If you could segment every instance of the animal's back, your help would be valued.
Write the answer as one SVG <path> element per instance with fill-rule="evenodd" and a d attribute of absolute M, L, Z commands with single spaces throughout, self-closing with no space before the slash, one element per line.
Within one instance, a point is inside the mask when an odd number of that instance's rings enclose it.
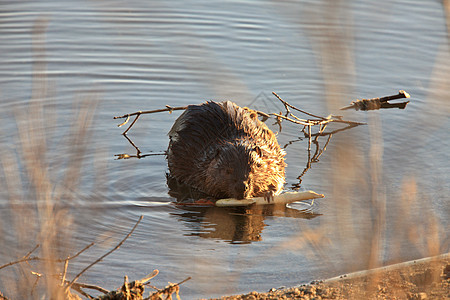
<path fill-rule="evenodd" d="M 256 112 L 246 108 L 242 108 L 231 102 L 227 101 L 221 103 L 209 102 L 199 105 L 190 105 L 187 109 L 175 122 L 169 133 L 170 141 L 168 152 L 168 162 L 170 175 L 178 180 L 214 197 L 231 197 L 240 198 L 264 195 L 269 192 L 275 194 L 280 192 L 284 183 L 284 152 L 279 146 L 274 133 L 262 122 L 258 120 Z"/>

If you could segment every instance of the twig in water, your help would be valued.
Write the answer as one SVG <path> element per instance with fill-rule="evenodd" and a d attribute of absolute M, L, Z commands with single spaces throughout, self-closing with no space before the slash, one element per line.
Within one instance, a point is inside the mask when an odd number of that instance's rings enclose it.
<path fill-rule="evenodd" d="M 44 275 L 37 272 L 32 271 L 30 272 L 34 275 L 36 275 L 36 279 L 32 287 L 31 291 L 30 293 L 32 297 L 34 293 L 34 291 L 37 285 L 39 280 L 39 279 Z"/>
<path fill-rule="evenodd" d="M 84 248 L 74 255 L 67 258 L 66 260 L 71 260 L 77 257 L 85 251 L 94 245 L 94 242 L 92 242 L 92 243 L 88 245 Z"/>
<path fill-rule="evenodd" d="M 377 110 L 381 108 L 395 108 L 404 109 L 410 101 L 398 103 L 390 103 L 387 101 L 406 98 L 410 98 L 410 96 L 405 90 L 400 90 L 398 94 L 379 98 L 375 98 L 358 100 L 351 102 L 351 104 L 345 107 L 342 107 L 341 110 L 353 109 L 365 111 L 370 110 Z"/>
<path fill-rule="evenodd" d="M 42 261 L 63 262 L 74 259 L 89 248 L 95 244 L 91 243 L 74 255 L 65 259 L 54 259 L 42 258 L 35 256 L 29 256 L 41 245 L 37 245 L 29 252 L 22 258 L 16 261 L 10 262 L 1 266 L 0 265 L 0 269 L 2 269 L 9 266 L 23 262 L 34 261 L 32 260 Z"/>
<path fill-rule="evenodd" d="M 121 154 L 119 154 L 113 155 L 117 157 L 116 160 L 120 159 L 139 158 L 137 159 L 143 158 L 148 156 L 165 155 L 167 154 L 165 152 L 161 153 L 152 153 L 142 154 L 141 150 L 137 147 L 133 141 L 125 134 L 122 135 L 128 140 L 128 141 L 136 150 L 137 151 L 136 155 L 130 155 L 125 153 Z"/>
<path fill-rule="evenodd" d="M 72 288 L 78 291 L 77 288 L 84 288 L 96 290 L 106 294 L 106 293 L 110 292 L 109 291 L 99 286 L 94 285 L 90 284 L 80 283 L 75 282 L 74 284 L 73 282 Z M 66 285 L 67 284 L 71 283 L 69 281 L 65 281 Z"/>
<path fill-rule="evenodd" d="M 316 163 L 319 162 L 319 159 L 326 149 L 327 146 L 331 139 L 332 135 L 332 133 L 330 133 L 326 142 L 322 149 L 320 149 L 319 141 L 318 140 L 321 135 L 322 134 L 317 133 L 315 136 L 314 140 L 312 140 L 312 143 L 316 146 L 314 154 L 311 157 L 311 149 L 308 149 L 307 154 L 308 152 L 308 158 L 306 166 L 302 172 L 297 178 L 299 182 L 292 185 L 293 189 L 299 189 L 301 185 L 303 179 L 302 178 L 312 166 L 312 163 Z"/>
<path fill-rule="evenodd" d="M 136 116 L 132 123 L 129 126 L 122 134 L 125 135 L 131 128 L 136 122 L 140 115 L 153 113 L 164 112 L 168 111 L 170 113 L 177 110 L 183 110 L 187 109 L 187 106 L 179 107 L 172 107 L 168 105 L 167 104 L 165 109 L 161 109 L 146 111 L 139 111 L 134 113 L 122 115 L 123 116 L 118 116 L 114 117 L 114 119 L 125 118 L 127 119 L 122 123 L 117 126 L 120 127 L 128 123 L 129 120 L 131 116 Z"/>
<path fill-rule="evenodd" d="M 85 268 L 78 274 L 75 277 L 66 287 L 66 291 L 67 290 L 77 281 L 80 276 L 90 268 L 102 260 L 116 250 L 129 238 L 136 228 L 143 218 L 141 215 L 139 219 L 134 226 L 124 239 L 120 242 L 112 249 L 98 259 L 94 262 L 89 265 Z"/>
<path fill-rule="evenodd" d="M 290 112 L 285 116 L 275 113 L 269 114 L 288 121 L 293 123 L 302 125 L 307 126 L 324 125 L 333 122 L 342 123 L 352 125 L 365 125 L 365 123 L 356 122 L 343 120 L 340 116 L 336 116 L 330 115 L 327 117 L 323 117 L 316 115 L 310 113 L 300 109 L 290 104 L 284 100 L 278 95 L 274 91 L 273 93 L 282 103 L 291 108 L 298 111 L 318 119 L 301 119 L 292 115 Z M 293 116 L 293 118 L 287 117 L 289 116 Z"/>
<path fill-rule="evenodd" d="M 285 107 L 289 107 L 293 109 L 303 113 L 310 116 L 321 119 L 326 119 L 320 116 L 316 115 L 315 115 L 300 109 L 290 104 L 279 97 L 275 92 L 272 92 L 272 93 L 275 97 L 285 105 Z"/>
<path fill-rule="evenodd" d="M 24 258 L 28 258 L 36 249 L 40 247 L 40 244 L 37 244 L 34 248 L 25 255 Z"/>
<path fill-rule="evenodd" d="M 302 131 L 308 139 L 308 151 L 312 150 L 311 149 L 312 138 L 314 135 L 322 135 L 327 125 L 332 122 L 343 123 L 348 125 L 346 129 L 360 125 L 365 125 L 365 123 L 356 122 L 343 120 L 341 116 L 336 116 L 330 115 L 327 117 L 323 117 L 309 113 L 294 106 L 283 100 L 280 96 L 273 92 L 273 95 L 282 102 L 286 109 L 286 113 L 285 115 L 273 113 L 271 115 L 276 116 L 278 123 L 282 120 L 286 120 L 296 124 L 303 125 Z M 300 112 L 316 118 L 317 119 L 302 119 L 294 115 L 290 112 L 290 108 Z M 315 125 L 319 125 L 319 132 L 316 134 L 312 134 L 312 126 L 317 126 Z"/>
<path fill-rule="evenodd" d="M 39 260 L 39 258 L 37 257 L 30 257 L 30 255 L 41 245 L 37 244 L 35 247 L 24 256 L 20 259 L 16 261 L 10 262 L 1 266 L 0 265 L 0 269 L 2 269 L 9 266 L 22 262 L 33 260 Z"/>
<path fill-rule="evenodd" d="M 83 296 L 88 299 L 94 299 L 94 297 L 90 295 L 89 294 L 82 290 L 78 283 L 74 283 L 71 288 Z"/>

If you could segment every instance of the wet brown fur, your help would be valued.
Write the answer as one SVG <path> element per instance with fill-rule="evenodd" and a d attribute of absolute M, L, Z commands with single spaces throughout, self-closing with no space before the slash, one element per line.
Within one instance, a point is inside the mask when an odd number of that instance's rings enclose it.
<path fill-rule="evenodd" d="M 285 175 L 284 151 L 280 148 L 275 135 L 264 123 L 258 120 L 256 111 L 246 108 L 242 108 L 229 101 L 219 103 L 210 101 L 200 105 L 190 105 L 187 109 L 175 122 L 169 133 L 170 141 L 167 154 L 170 175 L 179 181 L 195 188 L 215 198 L 226 198 L 231 197 L 239 199 L 279 194 L 283 187 Z"/>

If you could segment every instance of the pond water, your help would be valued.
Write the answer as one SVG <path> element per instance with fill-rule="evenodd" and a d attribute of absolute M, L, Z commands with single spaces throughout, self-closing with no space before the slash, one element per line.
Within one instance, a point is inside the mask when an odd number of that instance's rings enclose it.
<path fill-rule="evenodd" d="M 13 1 L 0 3 L 0 104 L 2 160 L 0 204 L 2 244 L 0 265 L 21 257 L 41 241 L 43 219 L 27 217 L 28 208 L 39 211 L 39 199 L 61 199 L 57 206 L 69 228 L 61 227 L 60 244 L 55 246 L 61 255 L 72 255 L 93 241 L 96 245 L 71 262 L 68 273 L 72 277 L 115 245 L 127 234 L 142 214 L 144 219 L 123 246 L 85 273 L 79 280 L 111 289 L 118 287 L 126 274 L 133 280 L 143 277 L 155 268 L 161 272 L 151 283 L 159 287 L 193 277 L 180 288 L 183 299 L 210 297 L 294 285 L 386 263 L 417 258 L 449 251 L 450 121 L 450 53 L 444 10 L 439 1 L 342 1 L 331 4 L 326 1 L 95 1 Z M 299 180 L 308 162 L 308 142 L 298 126 L 285 123 L 278 136 L 281 146 L 295 140 L 287 148 L 286 190 L 296 186 L 303 190 L 312 190 L 327 195 L 310 206 L 299 202 L 286 207 L 270 206 L 242 209 L 190 208 L 175 206 L 166 183 L 167 162 L 162 154 L 143 158 L 117 159 L 118 154 L 136 155 L 136 149 L 121 134 L 126 127 L 116 128 L 121 121 L 112 117 L 138 111 L 200 103 L 207 100 L 227 100 L 267 112 L 279 112 L 282 108 L 272 91 L 295 106 L 318 115 L 338 114 L 349 120 L 368 123 L 333 135 L 327 144 L 327 135 L 319 138 L 320 156 Z M 168 145 L 167 133 L 180 112 L 143 115 L 127 135 L 143 153 L 163 153 Z M 354 100 L 396 94 L 400 88 L 412 95 L 406 110 L 392 109 L 367 112 L 338 110 Z M 51 193 L 42 197 L 32 177 L 49 179 Z M 15 288 L 0 279 L 0 290 L 6 294 Z M 3 278 L 14 277 L 15 272 L 3 269 Z M 273 120 L 268 120 L 272 130 L 279 131 Z M 309 156 L 314 156 L 316 147 L 314 143 Z"/>

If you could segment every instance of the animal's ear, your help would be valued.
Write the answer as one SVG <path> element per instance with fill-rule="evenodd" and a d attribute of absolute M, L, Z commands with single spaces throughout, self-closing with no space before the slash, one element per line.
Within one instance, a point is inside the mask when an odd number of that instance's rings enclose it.
<path fill-rule="evenodd" d="M 260 147 L 259 146 L 255 146 L 252 150 L 253 151 L 255 151 L 258 155 L 259 156 L 261 157 L 262 155 L 262 151 Z"/>
<path fill-rule="evenodd" d="M 256 120 L 258 116 L 256 112 L 257 111 L 251 111 L 250 116 L 250 117 L 252 120 Z"/>

